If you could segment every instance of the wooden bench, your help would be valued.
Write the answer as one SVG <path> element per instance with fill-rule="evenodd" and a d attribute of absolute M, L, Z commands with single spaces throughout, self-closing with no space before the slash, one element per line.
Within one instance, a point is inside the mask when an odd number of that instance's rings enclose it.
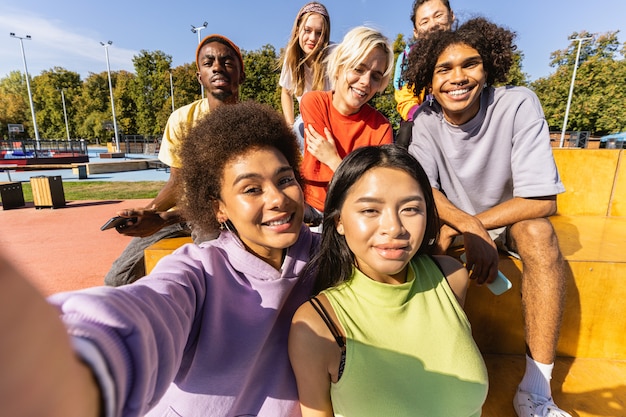
<path fill-rule="evenodd" d="M 152 159 L 135 159 L 131 160 L 125 160 L 106 162 L 96 162 L 81 164 L 72 164 L 72 171 L 74 175 L 80 175 L 79 168 L 81 166 L 86 167 L 86 175 L 129 171 L 142 170 L 148 169 L 148 162 L 152 161 Z"/>
<path fill-rule="evenodd" d="M 8 182 L 12 182 L 11 173 L 11 171 L 15 171 L 17 169 L 18 165 L 16 164 L 0 164 L 0 171 L 2 171 L 6 172 L 7 176 Z"/>
<path fill-rule="evenodd" d="M 148 168 L 153 169 L 159 170 L 163 170 L 167 173 L 171 172 L 170 171 L 170 166 L 157 159 L 153 159 L 155 160 L 150 160 L 148 163 Z"/>
<path fill-rule="evenodd" d="M 191 237 L 179 237 L 177 238 L 171 238 L 163 239 L 155 243 L 144 250 L 144 259 L 146 274 L 149 274 L 161 258 L 173 252 L 174 250 L 187 243 L 192 243 L 193 241 Z"/>
<path fill-rule="evenodd" d="M 566 192 L 557 197 L 558 213 L 550 219 L 555 228 L 566 263 L 568 291 L 553 380 L 553 394 L 557 404 L 579 417 L 606 416 L 626 416 L 626 285 L 626 157 L 623 150 L 603 149 L 563 149 L 553 149 L 555 158 Z M 500 269 L 512 282 L 514 288 L 502 295 L 496 297 L 485 287 L 470 286 L 466 304 L 466 311 L 472 325 L 474 336 L 485 357 L 491 381 L 489 395 L 483 411 L 484 417 L 514 416 L 512 405 L 513 394 L 523 374 L 525 350 L 520 291 L 521 263 L 512 257 L 501 256 Z M 146 249 L 147 271 L 163 256 L 182 243 L 191 242 L 189 237 L 173 242 L 160 242 Z"/>

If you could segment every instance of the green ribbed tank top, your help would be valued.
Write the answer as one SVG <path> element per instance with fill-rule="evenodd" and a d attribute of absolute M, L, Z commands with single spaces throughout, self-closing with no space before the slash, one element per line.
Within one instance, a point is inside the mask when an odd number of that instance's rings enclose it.
<path fill-rule="evenodd" d="M 421 256 L 411 262 L 406 284 L 390 285 L 372 280 L 355 268 L 351 280 L 323 292 L 328 298 L 346 335 L 346 365 L 341 379 L 331 386 L 332 403 L 336 417 L 379 417 L 383 416 L 430 417 L 468 417 L 479 416 L 488 391 L 487 372 L 483 359 L 472 337 L 470 324 L 441 271 L 429 256 Z"/>

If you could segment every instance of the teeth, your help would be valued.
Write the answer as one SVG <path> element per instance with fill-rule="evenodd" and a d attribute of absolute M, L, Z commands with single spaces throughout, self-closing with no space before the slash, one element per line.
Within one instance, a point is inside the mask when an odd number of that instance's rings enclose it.
<path fill-rule="evenodd" d="M 269 222 L 265 223 L 269 226 L 276 226 L 284 224 L 289 222 L 291 218 L 291 216 L 287 217 L 289 218 L 283 218 L 285 219 Z"/>
<path fill-rule="evenodd" d="M 366 93 L 364 91 L 357 89 L 353 87 L 354 88 L 352 88 L 355 93 L 361 96 L 366 96 Z"/>
<path fill-rule="evenodd" d="M 461 95 L 466 93 L 469 92 L 469 89 L 461 89 L 459 90 L 449 91 L 448 94 L 454 96 Z"/>

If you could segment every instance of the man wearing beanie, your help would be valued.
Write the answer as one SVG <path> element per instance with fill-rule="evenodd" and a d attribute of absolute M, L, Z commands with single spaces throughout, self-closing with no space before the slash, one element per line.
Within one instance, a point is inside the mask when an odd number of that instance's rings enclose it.
<path fill-rule="evenodd" d="M 117 227 L 117 232 L 134 237 L 113 265 L 105 277 L 105 285 L 116 286 L 130 283 L 145 275 L 144 256 L 144 249 L 164 238 L 190 236 L 191 231 L 175 208 L 179 186 L 179 170 L 181 166 L 178 151 L 185 132 L 189 128 L 198 120 L 220 105 L 237 103 L 239 99 L 239 86 L 245 79 L 243 60 L 240 50 L 233 42 L 224 36 L 214 34 L 206 37 L 199 43 L 196 51 L 197 79 L 206 92 L 206 97 L 195 101 L 174 111 L 170 116 L 166 125 L 159 153 L 159 159 L 170 167 L 170 177 L 158 195 L 144 208 L 133 208 L 120 211 L 116 215 L 130 218 L 128 222 Z M 193 236 L 197 243 L 215 236 Z"/>

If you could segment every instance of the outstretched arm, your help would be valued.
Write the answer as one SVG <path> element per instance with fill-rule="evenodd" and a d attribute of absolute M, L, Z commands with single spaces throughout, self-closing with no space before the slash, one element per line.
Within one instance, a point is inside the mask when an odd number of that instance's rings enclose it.
<path fill-rule="evenodd" d="M 18 416 L 63 417 L 99 417 L 101 410 L 100 390 L 90 368 L 77 357 L 72 348 L 65 328 L 58 316 L 57 312 L 28 282 L 22 275 L 5 260 L 0 257 L 0 342 L 0 400 L 3 415 Z"/>

